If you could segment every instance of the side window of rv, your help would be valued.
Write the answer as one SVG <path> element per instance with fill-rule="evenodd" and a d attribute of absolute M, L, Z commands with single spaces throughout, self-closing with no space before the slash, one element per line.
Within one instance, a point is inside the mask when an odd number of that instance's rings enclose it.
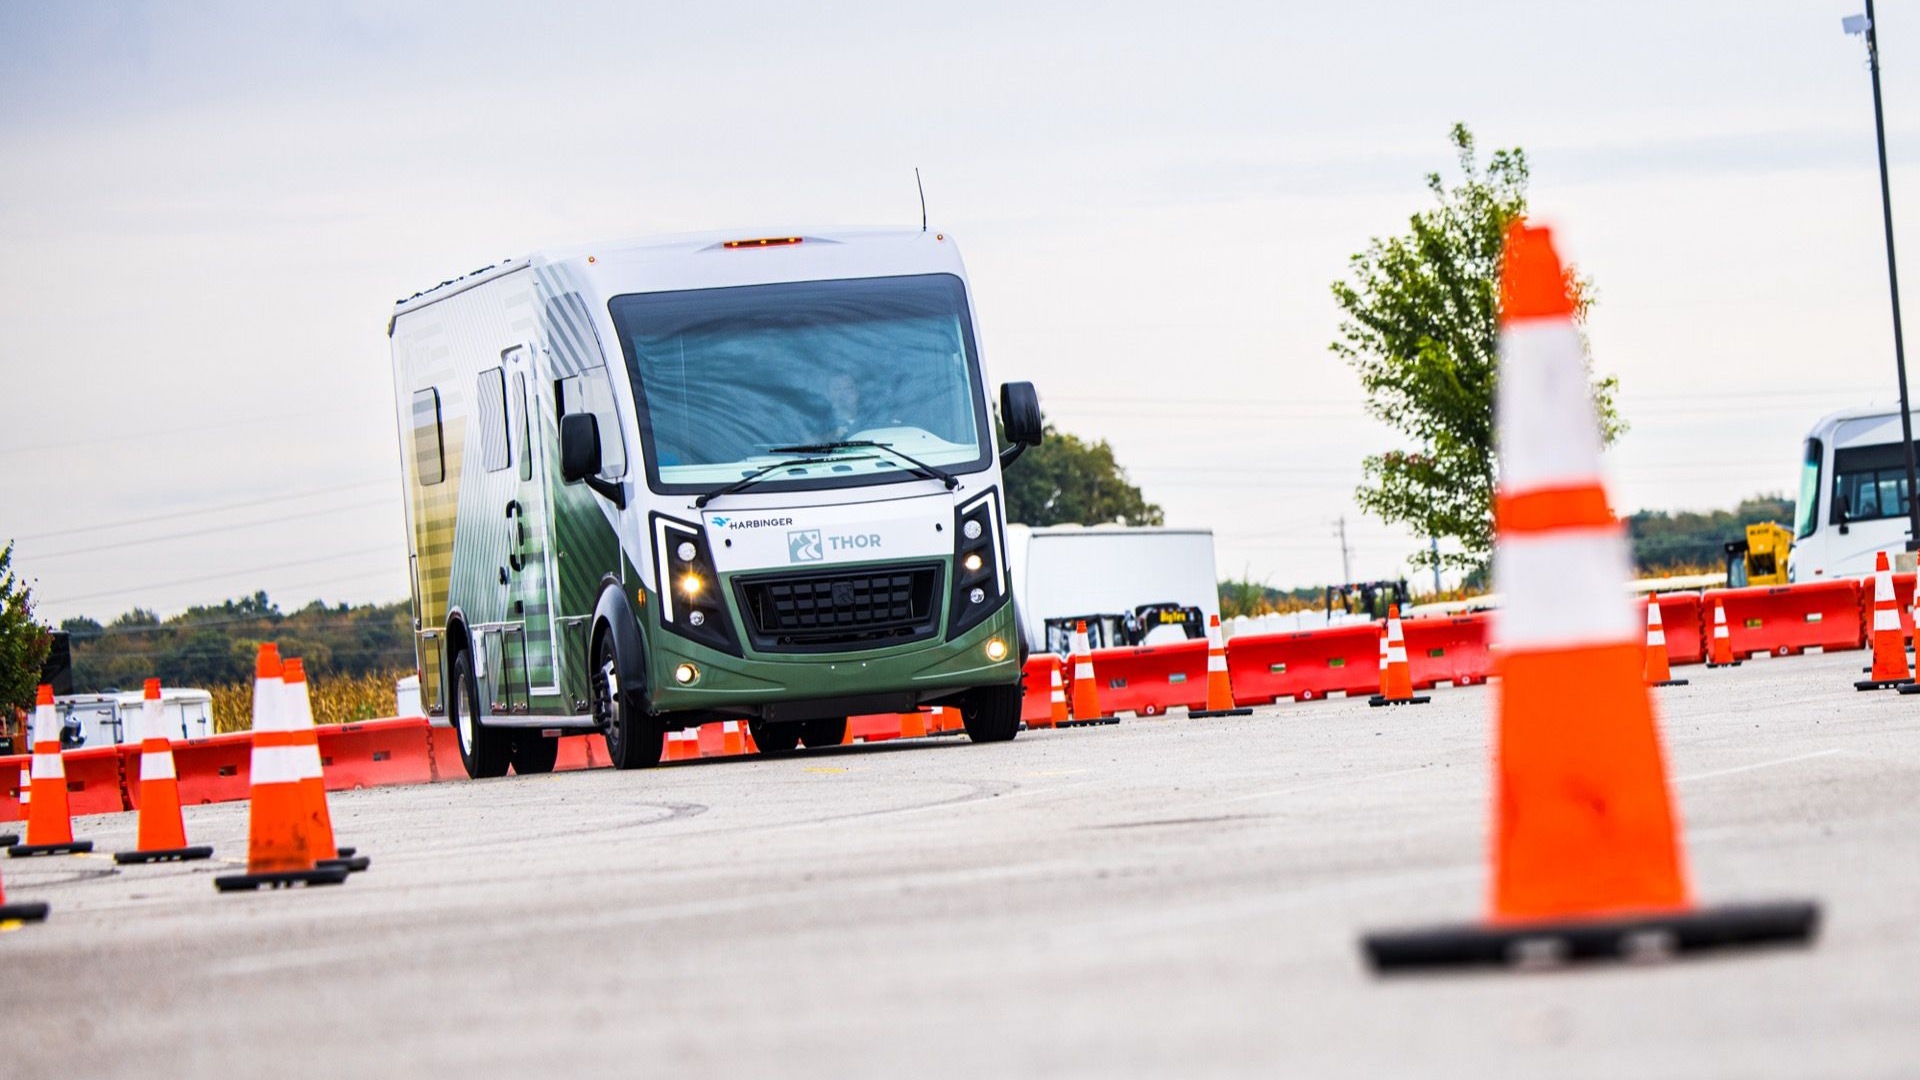
<path fill-rule="evenodd" d="M 412 399 L 414 457 L 418 482 L 422 486 L 437 485 L 445 480 L 444 449 L 439 394 L 435 387 L 414 392 Z"/>
<path fill-rule="evenodd" d="M 476 414 L 479 430 L 482 465 L 486 471 L 492 472 L 504 469 L 510 465 L 504 372 L 500 367 L 483 370 L 478 377 L 476 392 Z"/>
<path fill-rule="evenodd" d="M 531 413 L 529 407 L 527 381 L 525 372 L 515 372 L 511 402 L 513 411 L 509 418 L 511 441 L 511 453 L 519 462 L 519 477 L 523 482 L 532 480 L 532 460 L 529 450 Z"/>
<path fill-rule="evenodd" d="M 602 453 L 601 476 L 610 479 L 625 476 L 626 458 L 618 415 L 614 408 L 606 368 L 598 366 L 556 381 L 558 415 L 563 417 L 575 413 L 590 413 L 596 417 Z"/>

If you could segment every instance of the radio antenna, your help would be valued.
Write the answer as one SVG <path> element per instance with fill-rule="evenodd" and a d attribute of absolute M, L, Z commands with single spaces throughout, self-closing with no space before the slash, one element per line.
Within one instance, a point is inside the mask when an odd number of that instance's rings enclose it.
<path fill-rule="evenodd" d="M 918 191 L 922 213 L 922 229 L 923 233 L 927 231 L 927 213 L 924 189 L 919 168 L 915 167 L 916 186 Z"/>

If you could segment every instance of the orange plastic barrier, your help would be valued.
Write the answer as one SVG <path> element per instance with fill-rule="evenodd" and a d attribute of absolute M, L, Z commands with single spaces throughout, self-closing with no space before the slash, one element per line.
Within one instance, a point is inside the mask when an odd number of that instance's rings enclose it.
<path fill-rule="evenodd" d="M 1207 640 L 1191 639 L 1168 644 L 1110 648 L 1093 650 L 1092 657 L 1101 706 L 1108 715 L 1129 712 L 1146 716 L 1158 715 L 1175 706 L 1204 710 L 1206 704 Z"/>
<path fill-rule="evenodd" d="M 1051 687 L 1053 670 L 1063 668 L 1063 661 L 1054 653 L 1042 653 L 1029 657 L 1024 668 L 1024 687 L 1021 719 L 1030 727 L 1052 727 Z"/>
<path fill-rule="evenodd" d="M 1724 607 L 1734 656 L 1741 659 L 1761 653 L 1796 655 L 1813 646 L 1832 652 L 1865 648 L 1866 634 L 1862 618 L 1863 590 L 1860 581 L 1845 579 L 1788 585 L 1709 590 L 1701 597 L 1708 610 L 1716 597 Z"/>
<path fill-rule="evenodd" d="M 1696 591 L 1659 594 L 1662 627 L 1670 666 L 1705 663 L 1707 651 L 1706 621 L 1710 618 L 1710 608 L 1702 602 L 1702 594 Z M 1644 600 L 1637 605 L 1639 625 L 1644 625 L 1646 604 Z"/>
<path fill-rule="evenodd" d="M 246 800 L 249 794 L 252 740 L 250 732 L 236 732 L 195 740 L 175 741 L 172 745 L 183 805 Z"/>
<path fill-rule="evenodd" d="M 70 811 L 73 815 L 110 813 L 133 809 L 133 804 L 127 795 L 122 746 L 118 745 L 67 751 L 62 755 L 69 796 Z M 19 781 L 21 766 L 31 764 L 31 755 L 0 757 L 0 820 L 23 820 L 19 803 Z M 138 746 L 130 747 L 137 756 Z"/>
<path fill-rule="evenodd" d="M 1403 619 L 1402 626 L 1414 689 L 1429 689 L 1444 681 L 1458 687 L 1484 683 L 1492 673 L 1492 660 L 1488 649 L 1489 629 L 1488 615 L 1478 613 L 1461 616 Z"/>
<path fill-rule="evenodd" d="M 902 737 L 901 716 L 896 713 L 853 716 L 848 719 L 848 737 L 851 741 L 874 742 L 896 739 Z"/>
<path fill-rule="evenodd" d="M 434 779 L 426 722 L 418 717 L 368 721 L 338 725 L 320 725 L 316 727 L 326 787 L 329 791 L 397 784 L 428 783 Z"/>
<path fill-rule="evenodd" d="M 1238 634 L 1225 646 L 1236 705 L 1267 704 L 1286 696 L 1301 701 L 1323 698 L 1332 693 L 1371 694 L 1379 691 L 1380 626 L 1376 622 L 1316 630 L 1270 634 Z"/>

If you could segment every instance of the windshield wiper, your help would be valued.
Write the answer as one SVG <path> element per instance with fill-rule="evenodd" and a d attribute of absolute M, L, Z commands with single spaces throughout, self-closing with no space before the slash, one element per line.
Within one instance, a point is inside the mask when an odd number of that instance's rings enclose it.
<path fill-rule="evenodd" d="M 846 449 L 881 449 L 914 467 L 908 471 L 922 478 L 942 482 L 947 490 L 953 490 L 959 483 L 957 477 L 944 470 L 921 461 L 895 448 L 891 444 L 868 440 L 844 440 L 828 442 L 769 448 L 772 453 L 795 453 L 815 455 Z"/>
<path fill-rule="evenodd" d="M 844 458 L 810 456 L 782 460 L 750 472 L 740 479 L 699 495 L 694 501 L 695 508 L 703 508 L 715 498 L 741 491 L 762 481 L 770 473 L 783 469 L 819 464 L 825 464 L 848 460 Z M 793 448 L 774 448 L 774 452 L 809 452 L 802 448 L 797 450 Z"/>

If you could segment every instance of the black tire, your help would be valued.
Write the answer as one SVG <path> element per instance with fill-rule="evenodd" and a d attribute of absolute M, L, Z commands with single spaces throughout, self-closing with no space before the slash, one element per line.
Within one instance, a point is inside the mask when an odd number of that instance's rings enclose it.
<path fill-rule="evenodd" d="M 1017 681 L 1007 686 L 980 687 L 967 693 L 961 703 L 963 723 L 970 739 L 976 743 L 1002 742 L 1014 739 L 1020 728 L 1023 694 L 1021 683 Z"/>
<path fill-rule="evenodd" d="M 629 687 L 620 682 L 616 673 L 631 669 L 619 658 L 614 634 L 606 633 L 595 648 L 592 684 L 594 716 L 604 733 L 611 762 L 616 769 L 650 768 L 659 764 L 663 749 L 664 727 L 645 710 L 644 687 Z"/>
<path fill-rule="evenodd" d="M 847 717 L 808 721 L 801 725 L 800 740 L 809 749 L 814 749 L 841 745 L 844 740 L 848 723 Z"/>
<path fill-rule="evenodd" d="M 748 720 L 748 729 L 761 756 L 781 756 L 791 754 L 796 750 L 803 735 L 802 725 L 793 723 L 770 723 L 757 719 Z"/>
<path fill-rule="evenodd" d="M 481 723 L 478 711 L 479 694 L 470 651 L 463 647 L 453 656 L 452 680 L 449 690 L 449 718 L 455 730 L 462 764 L 470 778 L 494 778 L 506 775 L 510 762 L 510 733 Z"/>
<path fill-rule="evenodd" d="M 514 732 L 510 747 L 510 756 L 513 770 L 516 774 L 526 776 L 553 772 L 557 759 L 559 739 L 542 735 L 539 731 Z"/>

